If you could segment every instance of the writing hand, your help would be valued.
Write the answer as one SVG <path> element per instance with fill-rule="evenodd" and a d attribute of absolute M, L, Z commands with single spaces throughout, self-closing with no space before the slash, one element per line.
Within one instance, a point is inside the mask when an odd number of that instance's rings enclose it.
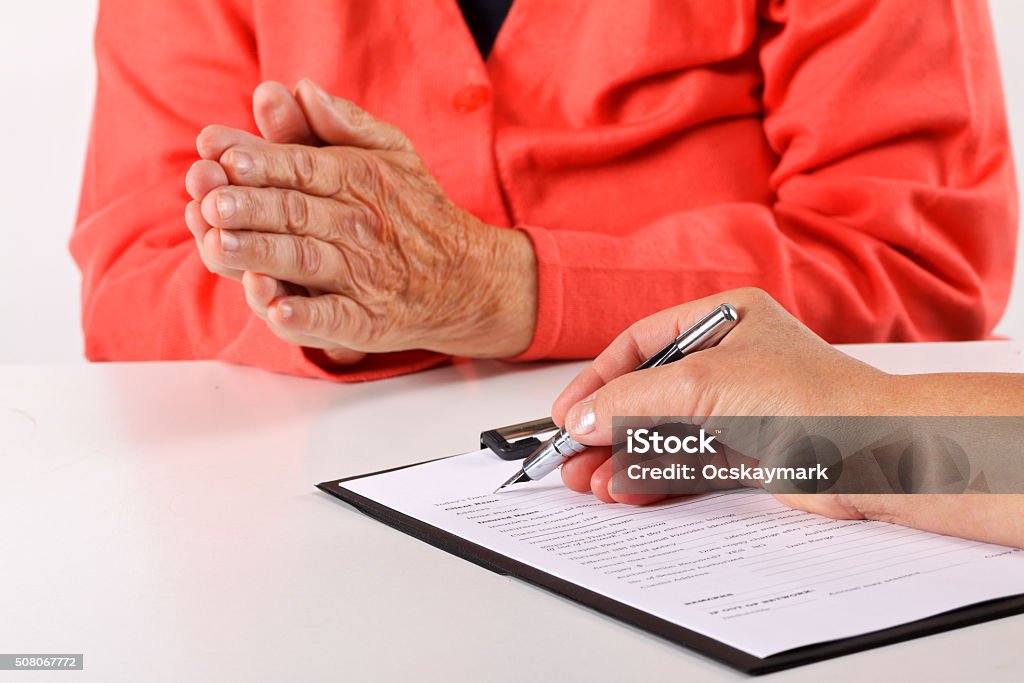
<path fill-rule="evenodd" d="M 634 324 L 622 334 L 568 385 L 552 406 L 552 416 L 581 443 L 608 447 L 612 442 L 612 416 L 646 416 L 841 415 L 864 414 L 882 408 L 877 397 L 889 376 L 832 348 L 784 310 L 765 293 L 756 289 L 734 290 L 662 311 Z M 740 321 L 718 346 L 693 354 L 674 364 L 633 373 L 633 368 L 721 303 L 731 303 L 740 313 Z M 653 502 L 664 496 L 619 495 L 609 485 L 614 475 L 609 448 L 592 449 L 569 460 L 561 469 L 564 484 L 576 491 L 591 491 L 604 501 L 638 504 Z"/>

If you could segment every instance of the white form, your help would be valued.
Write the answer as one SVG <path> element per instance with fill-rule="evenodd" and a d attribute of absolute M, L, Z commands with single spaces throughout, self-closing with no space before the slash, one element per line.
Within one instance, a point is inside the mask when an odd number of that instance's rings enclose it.
<path fill-rule="evenodd" d="M 557 475 L 499 495 L 489 492 L 517 467 L 484 450 L 345 482 L 341 486 L 387 507 L 530 566 L 762 658 L 794 648 L 883 629 L 991 599 L 1024 593 L 1024 551 L 959 539 L 874 521 L 838 521 L 790 509 L 760 490 L 744 489 L 645 507 L 606 504 L 564 488 Z"/>

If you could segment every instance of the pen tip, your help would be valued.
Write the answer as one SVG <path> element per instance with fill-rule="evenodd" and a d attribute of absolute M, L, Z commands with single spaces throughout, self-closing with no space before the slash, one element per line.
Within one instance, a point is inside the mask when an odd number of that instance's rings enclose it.
<path fill-rule="evenodd" d="M 514 475 L 495 490 L 494 493 L 498 493 L 507 487 L 516 484 L 530 481 L 530 478 L 522 469 Z"/>

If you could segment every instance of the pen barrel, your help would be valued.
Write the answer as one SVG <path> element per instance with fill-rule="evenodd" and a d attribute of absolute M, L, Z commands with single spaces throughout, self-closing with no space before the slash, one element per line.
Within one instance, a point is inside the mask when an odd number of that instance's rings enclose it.
<path fill-rule="evenodd" d="M 681 356 L 709 348 L 717 344 L 729 332 L 739 319 L 736 309 L 731 305 L 726 303 L 721 305 L 686 331 L 675 340 L 675 346 Z"/>
<path fill-rule="evenodd" d="M 719 306 L 677 337 L 665 347 L 634 369 L 638 371 L 658 367 L 675 362 L 692 353 L 715 346 L 729 332 L 739 319 L 736 309 L 731 305 L 726 303 Z"/>
<path fill-rule="evenodd" d="M 562 428 L 559 432 L 533 454 L 525 460 L 522 469 L 525 474 L 532 480 L 536 481 L 551 473 L 570 457 L 586 449 L 586 446 L 576 441 Z"/>

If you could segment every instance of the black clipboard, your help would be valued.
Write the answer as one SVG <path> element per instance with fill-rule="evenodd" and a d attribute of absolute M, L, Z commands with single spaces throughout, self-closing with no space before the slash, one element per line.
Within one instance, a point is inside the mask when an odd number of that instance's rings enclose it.
<path fill-rule="evenodd" d="M 552 575 L 404 514 L 342 487 L 345 482 L 417 466 L 429 460 L 370 473 L 319 483 L 317 488 L 339 499 L 372 518 L 437 548 L 502 575 L 511 575 L 608 616 L 682 646 L 748 674 L 757 675 L 778 671 L 1013 615 L 1024 613 L 1024 594 L 975 604 L 893 627 L 848 638 L 811 645 L 760 658 L 712 638 Z M 497 433 L 506 439 L 513 432 L 525 438 L 535 438 L 530 434 L 521 434 L 515 430 L 528 425 L 547 427 L 548 421 L 534 421 L 486 432 L 481 435 L 482 447 L 491 447 L 482 441 L 487 433 Z M 511 448 L 502 457 L 509 460 L 516 444 L 507 444 Z"/>

